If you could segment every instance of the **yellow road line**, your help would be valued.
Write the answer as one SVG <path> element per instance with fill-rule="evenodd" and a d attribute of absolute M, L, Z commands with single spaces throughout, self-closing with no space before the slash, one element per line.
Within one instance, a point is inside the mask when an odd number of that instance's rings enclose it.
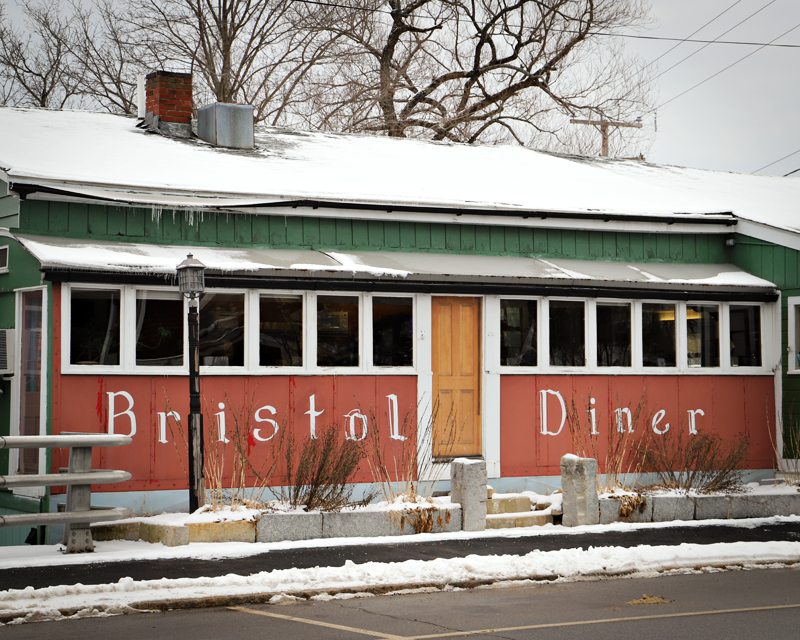
<path fill-rule="evenodd" d="M 308 619 L 270 612 L 260 610 L 256 610 L 240 606 L 231 606 L 230 609 L 252 614 L 260 615 L 313 625 L 342 630 L 382 638 L 388 640 L 406 640 L 406 637 L 363 629 Z"/>
<path fill-rule="evenodd" d="M 552 623 L 474 630 L 453 631 L 411 636 L 401 636 L 369 630 L 322 622 L 309 619 L 250 609 L 245 607 L 234 606 L 228 608 L 252 614 L 261 615 L 314 625 L 338 629 L 391 640 L 426 640 L 431 639 L 497 633 L 526 630 L 599 624 L 696 616 L 778 610 L 785 609 L 800 608 L 800 604 L 790 604 L 786 605 L 777 605 L 716 610 L 648 615 Z"/>

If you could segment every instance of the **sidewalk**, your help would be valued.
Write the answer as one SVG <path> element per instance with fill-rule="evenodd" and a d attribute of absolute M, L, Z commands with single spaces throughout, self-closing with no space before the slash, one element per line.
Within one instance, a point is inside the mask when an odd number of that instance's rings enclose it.
<path fill-rule="evenodd" d="M 601 525 L 573 528 L 557 527 L 499 530 L 468 534 L 423 534 L 398 538 L 334 539 L 293 543 L 254 544 L 234 543 L 195 545 L 164 550 L 165 557 L 160 558 L 101 561 L 104 553 L 69 556 L 53 553 L 51 562 L 38 556 L 31 557 L 42 566 L 12 566 L 26 564 L 26 554 L 42 550 L 32 547 L 8 547 L 0 550 L 0 590 L 35 588 L 77 584 L 96 585 L 116 583 L 122 578 L 130 578 L 135 581 L 226 576 L 231 573 L 243 576 L 278 570 L 344 566 L 347 561 L 357 564 L 369 562 L 381 563 L 456 558 L 496 555 L 522 556 L 535 550 L 544 551 L 598 547 L 674 546 L 686 543 L 705 545 L 714 543 L 800 541 L 800 517 L 716 521 L 688 525 L 682 523 Z M 135 558 L 143 551 L 156 553 L 163 546 L 139 542 L 97 542 L 98 550 L 115 549 L 124 556 L 126 547 L 131 549 L 130 557 Z M 208 547 L 217 547 L 217 556 L 233 556 L 212 558 L 216 553 Z"/>

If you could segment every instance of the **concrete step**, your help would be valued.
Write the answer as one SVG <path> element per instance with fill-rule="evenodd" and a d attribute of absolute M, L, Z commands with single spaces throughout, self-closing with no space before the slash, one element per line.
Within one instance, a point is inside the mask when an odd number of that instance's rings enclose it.
<path fill-rule="evenodd" d="M 487 514 L 503 514 L 524 512 L 526 513 L 531 511 L 531 501 L 529 497 L 520 495 L 500 494 L 495 494 L 499 497 L 493 497 L 487 500 Z"/>
<path fill-rule="evenodd" d="M 486 529 L 497 529 L 523 527 L 540 526 L 553 523 L 553 515 L 539 515 L 535 512 L 529 512 L 525 513 L 509 513 L 491 514 L 487 515 L 486 524 Z"/>

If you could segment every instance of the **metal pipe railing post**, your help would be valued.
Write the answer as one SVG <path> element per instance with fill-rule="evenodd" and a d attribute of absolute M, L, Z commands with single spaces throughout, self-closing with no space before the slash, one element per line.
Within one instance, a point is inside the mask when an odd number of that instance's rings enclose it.
<path fill-rule="evenodd" d="M 205 490 L 203 444 L 203 419 L 201 410 L 200 391 L 200 337 L 199 314 L 197 308 L 199 301 L 198 296 L 189 299 L 188 325 L 189 341 L 189 445 L 188 449 L 189 465 L 189 508 L 190 514 L 205 505 Z"/>

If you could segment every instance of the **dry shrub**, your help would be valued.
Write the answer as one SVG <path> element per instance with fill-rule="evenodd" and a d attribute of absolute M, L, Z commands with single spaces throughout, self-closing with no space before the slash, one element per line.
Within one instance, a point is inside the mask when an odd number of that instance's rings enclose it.
<path fill-rule="evenodd" d="M 777 466 L 787 484 L 794 486 L 800 486 L 800 424 L 793 421 L 787 426 L 781 416 L 779 419 L 781 448 L 779 446 L 770 427 L 770 408 L 768 402 L 766 409 L 767 421 L 767 429 L 775 456 Z"/>
<path fill-rule="evenodd" d="M 349 440 L 340 438 L 337 427 L 329 425 L 320 430 L 317 439 L 305 438 L 298 456 L 296 439 L 290 434 L 286 437 L 284 456 L 286 467 L 285 488 L 281 486 L 279 498 L 296 507 L 301 507 L 305 510 L 337 511 L 347 506 L 366 504 L 372 500 L 373 495 L 367 495 L 363 500 L 353 503 L 351 499 L 353 488 L 352 479 L 364 454 L 363 446 L 359 441 Z"/>
<path fill-rule="evenodd" d="M 647 505 L 647 498 L 638 493 L 634 495 L 623 495 L 619 497 L 620 504 L 619 511 L 619 515 L 623 518 L 628 518 L 638 511 L 639 513 L 643 513 Z"/>
<path fill-rule="evenodd" d="M 740 433 L 736 442 L 726 446 L 720 435 L 713 433 L 701 433 L 685 436 L 681 428 L 662 435 L 652 435 L 641 443 L 639 454 L 644 469 L 655 474 L 660 486 L 685 492 L 692 491 L 697 493 L 740 492 L 744 490 L 742 480 L 744 472 L 742 467 L 749 450 L 749 437 L 745 434 Z"/>
<path fill-rule="evenodd" d="M 641 437 L 642 429 L 648 422 L 644 413 L 646 399 L 644 394 L 635 408 L 625 407 L 630 414 L 630 429 L 627 419 L 622 420 L 622 431 L 615 418 L 610 420 L 607 425 L 597 426 L 600 433 L 592 434 L 591 405 L 588 401 L 585 409 L 578 409 L 574 396 L 567 411 L 567 423 L 573 443 L 573 452 L 578 456 L 597 460 L 599 467 L 598 471 L 604 473 L 604 485 L 600 473 L 597 474 L 598 490 L 611 492 L 618 488 L 628 490 L 637 484 L 641 473 L 641 459 L 636 455 Z M 601 436 L 605 438 L 605 451 L 601 446 Z M 589 398 L 593 397 L 590 389 Z M 603 436 L 603 428 L 607 433 Z"/>

